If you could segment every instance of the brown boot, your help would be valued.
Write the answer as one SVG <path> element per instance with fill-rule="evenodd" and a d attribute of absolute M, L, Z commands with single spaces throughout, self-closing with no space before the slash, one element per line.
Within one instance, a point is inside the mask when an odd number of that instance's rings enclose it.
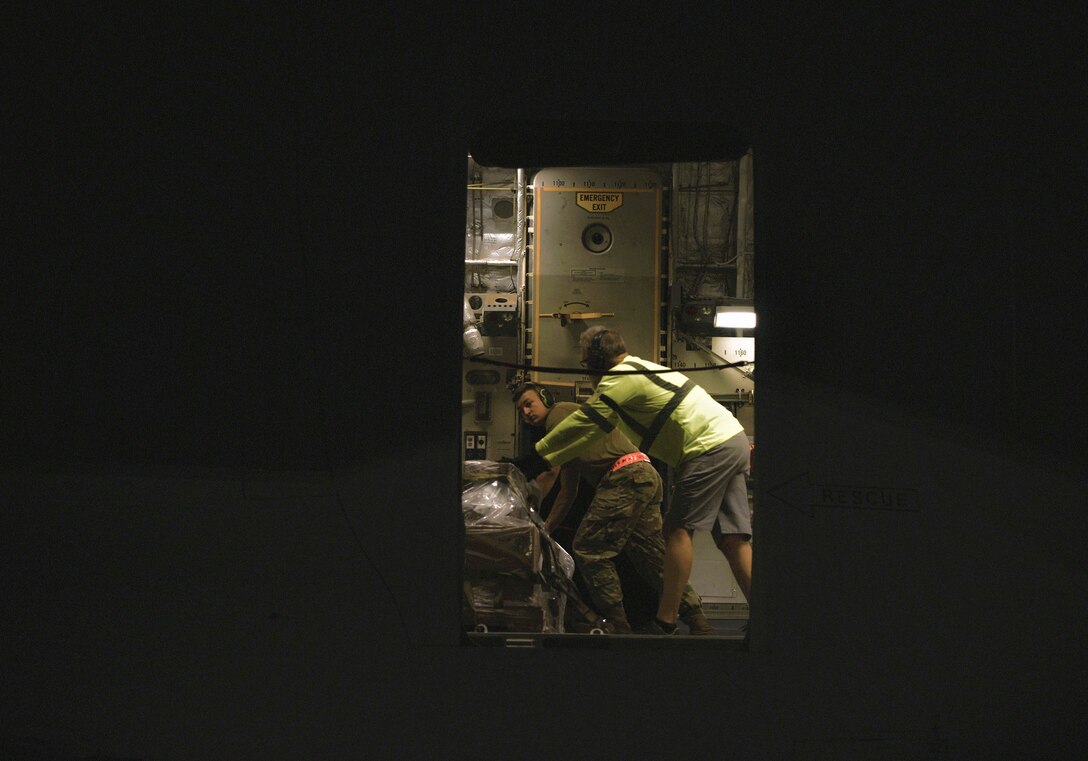
<path fill-rule="evenodd" d="M 693 607 L 682 611 L 679 617 L 681 621 L 688 626 L 690 635 L 700 636 L 717 634 L 717 632 L 712 626 L 700 607 Z"/>
<path fill-rule="evenodd" d="M 621 605 L 610 610 L 604 611 L 603 616 L 606 623 L 606 631 L 609 633 L 624 634 L 629 634 L 633 632 L 626 616 L 625 610 Z"/>

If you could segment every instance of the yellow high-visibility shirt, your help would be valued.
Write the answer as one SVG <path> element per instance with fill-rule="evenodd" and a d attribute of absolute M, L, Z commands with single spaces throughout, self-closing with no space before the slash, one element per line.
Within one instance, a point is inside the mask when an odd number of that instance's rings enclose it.
<path fill-rule="evenodd" d="M 536 444 L 536 451 L 552 466 L 565 464 L 614 428 L 618 428 L 642 450 L 674 467 L 718 446 L 742 431 L 743 427 L 727 409 L 717 402 L 702 388 L 679 372 L 671 371 L 652 375 L 603 375 L 593 397 L 565 419 Z M 668 370 L 664 367 L 629 355 L 611 370 L 630 370 L 635 369 Z"/>

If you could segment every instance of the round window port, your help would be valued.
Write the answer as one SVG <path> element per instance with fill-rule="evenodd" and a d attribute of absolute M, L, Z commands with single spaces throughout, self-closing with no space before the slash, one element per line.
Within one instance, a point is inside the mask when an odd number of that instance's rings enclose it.
<path fill-rule="evenodd" d="M 607 251 L 611 246 L 613 241 L 612 234 L 607 226 L 599 223 L 595 223 L 586 227 L 582 235 L 582 242 L 584 247 L 593 254 L 601 254 Z"/>

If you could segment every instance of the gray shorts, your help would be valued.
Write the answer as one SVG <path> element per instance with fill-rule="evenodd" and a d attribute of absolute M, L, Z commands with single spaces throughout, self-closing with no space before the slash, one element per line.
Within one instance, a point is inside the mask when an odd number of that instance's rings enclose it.
<path fill-rule="evenodd" d="M 691 530 L 711 530 L 715 538 L 725 534 L 739 534 L 751 538 L 751 512 L 749 508 L 746 477 L 749 472 L 750 448 L 746 434 L 742 431 L 724 443 L 677 467 L 674 473 L 674 483 L 668 512 L 663 522 L 666 534 L 677 526 Z"/>

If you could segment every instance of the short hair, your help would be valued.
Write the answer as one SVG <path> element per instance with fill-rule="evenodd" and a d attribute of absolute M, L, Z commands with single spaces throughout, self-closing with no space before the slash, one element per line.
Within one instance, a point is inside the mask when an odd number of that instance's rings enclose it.
<path fill-rule="evenodd" d="M 607 369 L 606 361 L 627 352 L 627 347 L 621 335 L 616 331 L 600 325 L 595 325 L 584 331 L 579 338 L 579 345 L 586 353 L 590 360 L 599 359 L 599 365 L 596 369 Z M 591 368 L 595 366 L 591 361 L 590 363 Z"/>
<path fill-rule="evenodd" d="M 528 391 L 532 391 L 536 392 L 538 397 L 544 402 L 541 392 L 542 387 L 537 383 L 530 381 L 526 381 L 515 387 L 512 392 L 512 401 L 515 405 L 522 395 Z M 546 402 L 544 406 L 548 406 Z"/>

